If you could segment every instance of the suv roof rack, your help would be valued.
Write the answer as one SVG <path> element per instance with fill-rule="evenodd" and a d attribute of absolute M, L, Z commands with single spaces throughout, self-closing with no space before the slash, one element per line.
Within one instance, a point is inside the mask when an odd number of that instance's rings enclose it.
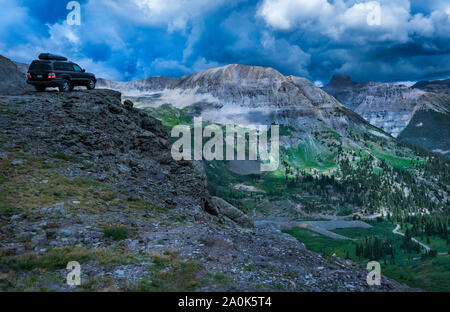
<path fill-rule="evenodd" d="M 42 60 L 54 60 L 67 61 L 69 60 L 65 57 L 53 54 L 47 53 L 42 53 L 39 55 L 39 59 Z"/>

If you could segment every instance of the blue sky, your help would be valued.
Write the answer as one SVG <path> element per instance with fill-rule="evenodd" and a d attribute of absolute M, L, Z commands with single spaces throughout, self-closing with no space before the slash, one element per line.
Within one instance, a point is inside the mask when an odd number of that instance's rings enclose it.
<path fill-rule="evenodd" d="M 81 0 L 81 26 L 69 26 L 66 21 L 68 0 L 0 0 L 0 54 L 18 61 L 29 62 L 41 52 L 51 52 L 65 55 L 99 76 L 120 81 L 163 75 L 177 77 L 210 68 L 232 63 L 273 67 L 286 75 L 304 76 L 314 82 L 326 84 L 334 73 L 348 74 L 357 81 L 412 81 L 450 76 L 450 0 L 378 0 L 378 2 L 361 0 L 144 0 Z M 379 11 L 379 23 L 370 25 L 366 19 Z"/>

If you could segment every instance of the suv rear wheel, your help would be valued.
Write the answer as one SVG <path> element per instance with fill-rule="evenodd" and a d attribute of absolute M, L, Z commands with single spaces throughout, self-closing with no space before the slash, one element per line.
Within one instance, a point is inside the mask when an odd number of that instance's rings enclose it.
<path fill-rule="evenodd" d="M 59 91 L 62 92 L 67 92 L 71 91 L 71 87 L 70 82 L 66 79 L 64 79 L 59 87 Z"/>
<path fill-rule="evenodd" d="M 35 89 L 39 92 L 44 92 L 46 88 L 47 87 L 41 86 L 35 86 Z"/>
<path fill-rule="evenodd" d="M 94 79 L 89 79 L 89 81 L 87 85 L 87 89 L 90 90 L 96 89 L 95 88 L 95 83 Z"/>

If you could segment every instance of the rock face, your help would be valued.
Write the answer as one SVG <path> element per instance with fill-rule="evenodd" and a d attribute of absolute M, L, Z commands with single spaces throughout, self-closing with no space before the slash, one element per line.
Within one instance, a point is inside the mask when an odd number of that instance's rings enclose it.
<path fill-rule="evenodd" d="M 341 75 L 335 75 L 323 90 L 334 96 L 339 102 L 360 115 L 370 123 L 375 126 L 382 129 L 393 136 L 408 142 L 418 144 L 430 150 L 446 150 L 450 149 L 448 143 L 443 142 L 439 143 L 442 132 L 449 133 L 450 125 L 450 96 L 445 94 L 428 93 L 418 88 L 410 88 L 403 85 L 395 85 L 386 83 L 370 82 L 358 84 L 352 81 L 349 76 Z M 405 135 L 401 134 L 410 124 L 414 117 L 419 111 L 421 115 L 433 112 L 440 115 L 444 121 L 441 124 L 440 130 L 436 132 L 428 122 L 419 127 L 430 129 L 417 135 L 422 136 L 416 140 L 411 140 L 411 134 Z M 419 124 L 424 121 L 419 121 L 414 124 Z"/>
<path fill-rule="evenodd" d="M 23 63 L 19 62 L 14 62 L 14 63 L 17 67 L 20 72 L 25 75 L 28 73 L 28 69 L 30 65 L 28 64 Z"/>
<path fill-rule="evenodd" d="M 6 95 L 21 94 L 32 89 L 33 88 L 26 84 L 26 77 L 24 73 L 18 68 L 16 64 L 7 58 L 0 55 L 0 94 Z"/>
<path fill-rule="evenodd" d="M 56 150 L 72 155 L 93 167 L 93 177 L 101 178 L 105 172 L 111 172 L 110 176 L 102 179 L 113 183 L 118 190 L 128 191 L 130 195 L 148 199 L 173 208 L 188 205 L 199 209 L 190 211 L 180 208 L 181 213 L 194 215 L 203 209 L 208 196 L 205 186 L 205 177 L 202 166 L 192 162 L 174 162 L 171 155 L 168 132 L 161 122 L 132 107 L 129 102 L 122 104 L 120 92 L 108 90 L 96 90 L 92 92 L 80 91 L 64 94 L 53 92 L 47 92 L 37 96 L 34 92 L 18 97 L 8 97 L 5 103 L 13 103 L 17 101 L 24 101 L 28 104 L 21 105 L 17 120 L 5 121 L 5 135 L 16 144 L 27 144 L 38 154 L 42 155 Z M 153 185 L 165 185 L 162 189 Z"/>
<path fill-rule="evenodd" d="M 423 90 L 427 92 L 440 93 L 450 94 L 450 79 L 444 79 L 446 80 L 425 81 L 420 81 L 413 85 L 412 88 L 419 89 Z"/>

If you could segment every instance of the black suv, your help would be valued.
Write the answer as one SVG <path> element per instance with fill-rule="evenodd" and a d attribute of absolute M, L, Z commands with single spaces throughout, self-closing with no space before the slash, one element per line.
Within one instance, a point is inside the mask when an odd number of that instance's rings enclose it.
<path fill-rule="evenodd" d="M 94 89 L 97 81 L 95 75 L 91 73 L 88 73 L 78 65 L 69 61 L 64 57 L 47 53 L 39 54 L 39 60 L 34 60 L 30 65 L 27 76 L 27 83 L 33 85 L 37 91 L 43 92 L 48 87 L 58 87 L 60 92 L 65 92 L 72 91 L 75 86 L 86 86 L 88 90 Z"/>

